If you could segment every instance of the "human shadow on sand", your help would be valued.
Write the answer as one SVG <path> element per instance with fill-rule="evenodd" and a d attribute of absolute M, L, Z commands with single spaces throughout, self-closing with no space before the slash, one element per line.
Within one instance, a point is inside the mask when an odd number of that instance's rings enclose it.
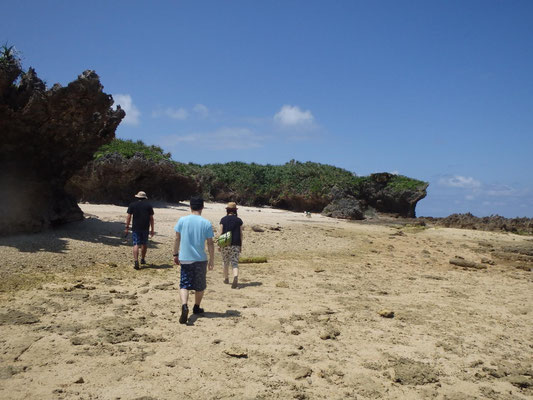
<path fill-rule="evenodd" d="M 239 282 L 237 286 L 238 289 L 242 289 L 248 287 L 255 287 L 262 286 L 262 282 Z"/>
<path fill-rule="evenodd" d="M 208 311 L 201 314 L 192 314 L 189 318 L 187 322 L 187 325 L 194 325 L 197 319 L 202 318 L 206 318 L 210 319 L 215 318 L 224 318 L 239 317 L 241 316 L 241 312 L 236 310 L 226 310 L 226 312 L 225 313 L 213 312 L 208 312 Z"/>
<path fill-rule="evenodd" d="M 22 252 L 36 253 L 42 251 L 58 253 L 67 253 L 69 239 L 86 242 L 116 247 L 128 245 L 131 246 L 131 237 L 124 236 L 124 222 L 110 221 L 101 220 L 93 216 L 89 216 L 83 220 L 70 223 L 38 233 L 28 234 L 19 234 L 2 238 L 1 246 L 15 247 Z M 149 243 L 149 248 L 157 248 L 160 243 L 153 239 Z"/>
<path fill-rule="evenodd" d="M 170 264 L 160 264 L 148 263 L 144 265 L 140 265 L 140 270 L 147 269 L 171 269 L 174 267 Z"/>

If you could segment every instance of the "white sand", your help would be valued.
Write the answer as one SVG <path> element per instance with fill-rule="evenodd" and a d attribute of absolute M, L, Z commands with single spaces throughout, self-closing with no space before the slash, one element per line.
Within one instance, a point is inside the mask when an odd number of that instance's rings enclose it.
<path fill-rule="evenodd" d="M 189 326 L 179 325 L 178 267 L 172 265 L 173 227 L 179 217 L 189 213 L 186 204 L 155 208 L 156 232 L 147 257 L 150 267 L 137 271 L 132 269 L 131 244 L 121 237 L 126 208 L 86 204 L 81 206 L 89 219 L 54 231 L 0 239 L 0 399 L 343 399 L 532 399 L 533 273 L 515 267 L 531 265 L 526 257 L 501 253 L 501 248 L 512 245 L 533 246 L 533 238 L 507 234 L 451 229 L 400 228 L 389 221 L 381 224 L 341 221 L 314 214 L 309 219 L 302 214 L 264 208 L 240 207 L 239 215 L 245 222 L 244 256 L 267 256 L 268 264 L 241 264 L 239 289 L 233 290 L 222 282 L 221 258 L 217 251 L 215 270 L 208 273 L 208 286 L 203 303 L 205 315 L 191 317 Z M 455 255 L 480 263 L 483 257 L 496 263 L 483 270 L 462 269 L 448 263 Z M 225 210 L 223 204 L 207 204 L 204 214 L 216 227 Z M 377 313 L 384 309 L 395 312 L 394 318 L 383 318 Z M 251 225 L 261 226 L 265 232 L 253 232 Z"/>

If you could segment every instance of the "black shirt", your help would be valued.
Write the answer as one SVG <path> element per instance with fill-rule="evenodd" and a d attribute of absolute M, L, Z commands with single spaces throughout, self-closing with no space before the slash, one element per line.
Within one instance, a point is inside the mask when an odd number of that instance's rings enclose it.
<path fill-rule="evenodd" d="M 223 233 L 227 233 L 225 232 L 231 231 L 232 241 L 231 245 L 240 246 L 242 245 L 240 228 L 243 224 L 243 221 L 235 215 L 227 215 L 221 219 L 220 223 L 223 227 Z"/>
<path fill-rule="evenodd" d="M 153 209 L 149 202 L 142 200 L 136 200 L 130 204 L 128 208 L 127 213 L 133 215 L 132 231 L 137 232 L 149 231 L 150 223 L 150 216 L 154 215 Z"/>

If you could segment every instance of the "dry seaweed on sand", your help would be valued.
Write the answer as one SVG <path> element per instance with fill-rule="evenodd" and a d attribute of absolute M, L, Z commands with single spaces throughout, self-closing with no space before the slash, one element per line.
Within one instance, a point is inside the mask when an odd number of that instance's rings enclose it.
<path fill-rule="evenodd" d="M 267 257 L 242 257 L 240 258 L 239 259 L 239 263 L 245 264 L 246 263 L 267 263 Z"/>

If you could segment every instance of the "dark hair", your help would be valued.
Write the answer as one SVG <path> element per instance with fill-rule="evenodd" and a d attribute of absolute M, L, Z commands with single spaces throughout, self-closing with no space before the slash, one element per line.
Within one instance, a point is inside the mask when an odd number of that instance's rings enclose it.
<path fill-rule="evenodd" d="M 227 211 L 227 215 L 237 215 L 237 210 L 236 208 L 232 208 L 232 209 L 227 208 L 226 211 Z"/>
<path fill-rule="evenodd" d="M 190 204 L 191 210 L 196 211 L 202 210 L 204 207 L 204 200 L 202 197 L 198 196 L 191 197 Z"/>

